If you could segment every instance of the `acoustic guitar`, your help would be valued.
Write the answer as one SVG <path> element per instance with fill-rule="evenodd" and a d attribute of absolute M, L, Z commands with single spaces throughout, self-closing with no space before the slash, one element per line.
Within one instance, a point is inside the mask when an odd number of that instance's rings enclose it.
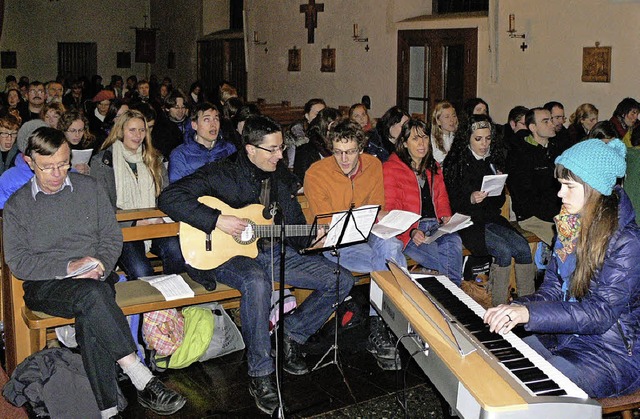
<path fill-rule="evenodd" d="M 213 230 L 210 235 L 184 222 L 180 222 L 179 233 L 180 244 L 184 259 L 190 266 L 202 270 L 214 269 L 235 256 L 243 256 L 254 258 L 258 256 L 257 239 L 264 237 L 280 237 L 280 225 L 273 225 L 273 219 L 266 219 L 263 215 L 264 206 L 259 204 L 252 204 L 239 209 L 233 208 L 215 197 L 204 196 L 197 199 L 200 203 L 219 210 L 225 215 L 232 215 L 245 220 L 250 223 L 240 237 L 231 236 L 218 229 Z M 285 225 L 285 233 L 286 237 L 299 236 L 308 236 L 315 226 L 307 225 Z"/>

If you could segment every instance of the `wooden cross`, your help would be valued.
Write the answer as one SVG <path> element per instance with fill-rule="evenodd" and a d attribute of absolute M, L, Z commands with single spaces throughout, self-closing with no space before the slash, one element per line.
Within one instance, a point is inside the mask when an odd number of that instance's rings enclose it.
<path fill-rule="evenodd" d="M 300 5 L 300 13 L 305 13 L 305 27 L 308 31 L 308 43 L 314 43 L 314 30 L 317 26 L 317 14 L 324 11 L 324 3 L 315 4 L 315 0 L 308 0 L 310 3 Z"/>

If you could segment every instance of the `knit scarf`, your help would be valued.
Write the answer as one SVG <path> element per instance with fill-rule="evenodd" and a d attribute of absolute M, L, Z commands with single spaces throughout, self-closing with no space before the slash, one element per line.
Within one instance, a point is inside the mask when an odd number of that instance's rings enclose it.
<path fill-rule="evenodd" d="M 156 206 L 155 186 L 153 177 L 150 171 L 142 159 L 142 147 L 140 147 L 134 152 L 127 150 L 121 141 L 115 141 L 112 148 L 114 173 L 116 189 L 116 204 L 118 209 L 130 209 L 151 208 Z M 129 164 L 135 164 L 137 175 L 134 173 Z"/>
<path fill-rule="evenodd" d="M 576 266 L 576 256 L 575 252 L 579 234 L 581 229 L 581 224 L 580 217 L 575 214 L 569 214 L 563 207 L 561 211 L 554 219 L 557 231 L 557 238 L 554 251 L 557 257 L 558 263 L 558 273 L 563 280 L 563 284 L 562 288 L 565 300 L 576 301 L 573 297 L 569 299 L 568 292 L 571 278 Z"/>

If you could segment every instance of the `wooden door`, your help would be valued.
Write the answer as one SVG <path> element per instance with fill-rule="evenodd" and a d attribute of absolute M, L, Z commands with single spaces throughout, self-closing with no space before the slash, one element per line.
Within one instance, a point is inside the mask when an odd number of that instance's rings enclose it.
<path fill-rule="evenodd" d="M 477 90 L 477 28 L 467 29 L 413 30 L 398 31 L 398 64 L 397 103 L 411 114 L 424 114 L 427 121 L 434 106 L 438 101 L 449 100 L 459 110 L 465 100 L 475 97 Z"/>

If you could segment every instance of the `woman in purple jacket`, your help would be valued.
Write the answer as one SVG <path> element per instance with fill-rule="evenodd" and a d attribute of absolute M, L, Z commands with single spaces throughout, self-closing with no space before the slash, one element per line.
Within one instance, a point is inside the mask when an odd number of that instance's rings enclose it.
<path fill-rule="evenodd" d="M 616 178 L 624 176 L 626 167 L 626 146 L 617 139 L 606 144 L 600 140 L 592 139 L 577 143 L 556 159 L 556 176 L 562 185 L 559 194 L 563 202 L 562 210 L 555 220 L 558 234 L 552 260 L 549 264 L 543 284 L 536 293 L 516 300 L 510 305 L 502 305 L 489 309 L 483 318 L 492 331 L 505 334 L 519 324 L 534 334 L 524 339 L 527 343 L 592 397 L 618 396 L 632 392 L 640 387 L 640 284 L 640 230 L 635 222 L 635 213 L 627 195 L 616 183 Z"/>

